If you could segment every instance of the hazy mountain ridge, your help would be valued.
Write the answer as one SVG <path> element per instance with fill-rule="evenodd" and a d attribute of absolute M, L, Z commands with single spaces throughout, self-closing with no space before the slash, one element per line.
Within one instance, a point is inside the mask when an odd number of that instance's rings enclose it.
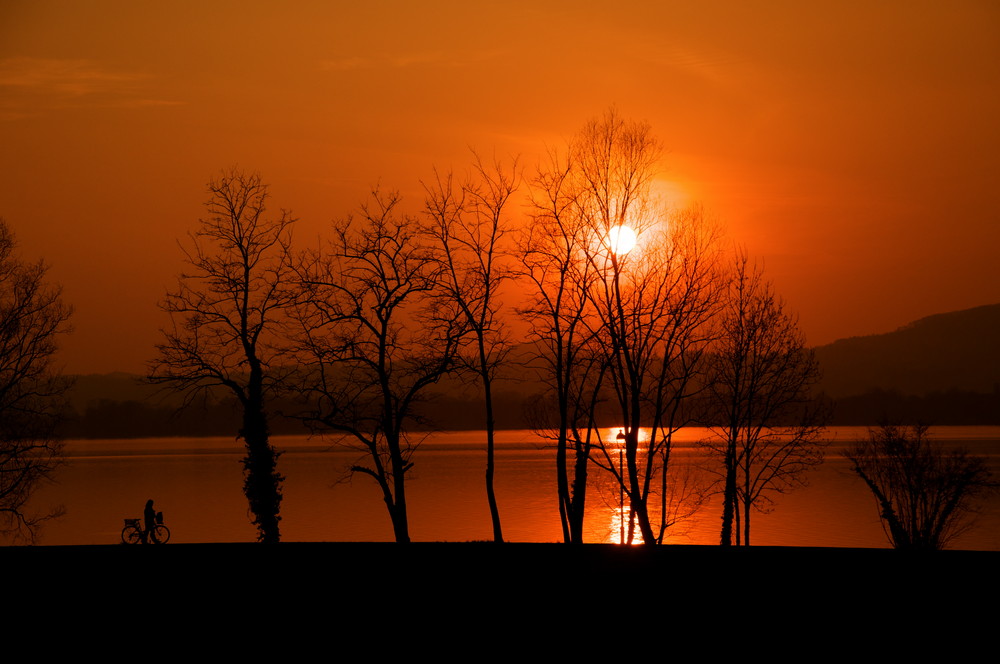
<path fill-rule="evenodd" d="M 832 398 L 850 397 L 878 390 L 898 393 L 905 396 L 923 396 L 935 393 L 954 391 L 988 394 L 1000 390 L 1000 303 L 925 317 L 888 333 L 842 339 L 814 349 L 824 375 L 819 388 Z"/>

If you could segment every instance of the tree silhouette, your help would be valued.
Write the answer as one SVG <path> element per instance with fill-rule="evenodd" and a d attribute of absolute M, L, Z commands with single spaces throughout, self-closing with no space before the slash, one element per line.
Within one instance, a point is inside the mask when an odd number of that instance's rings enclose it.
<path fill-rule="evenodd" d="M 644 542 L 651 545 L 661 540 L 670 520 L 662 500 L 655 529 L 648 499 L 656 489 L 666 499 L 671 436 L 681 423 L 680 405 L 693 393 L 698 358 L 708 338 L 703 332 L 715 306 L 714 292 L 718 280 L 714 261 L 716 233 L 699 209 L 680 211 L 666 209 L 651 192 L 660 150 L 648 124 L 623 120 L 612 110 L 587 124 L 571 144 L 564 160 L 556 155 L 536 179 L 535 216 L 523 253 L 526 270 L 535 286 L 534 302 L 528 308 L 549 374 L 553 377 L 560 422 L 558 426 L 561 510 L 570 504 L 563 447 L 575 440 L 577 452 L 600 450 L 589 458 L 612 474 L 628 498 L 631 516 L 637 521 Z M 597 421 L 593 406 L 606 397 L 599 392 L 587 397 L 575 392 L 574 385 L 604 391 L 615 406 L 611 427 L 622 430 L 622 442 L 590 438 Z M 624 227 L 632 230 L 639 240 L 635 248 L 619 246 L 614 238 Z M 587 416 L 584 422 L 570 423 L 575 402 Z M 572 376 L 583 366 L 596 373 L 581 381 Z M 583 424 L 585 435 L 571 435 L 573 427 Z M 580 366 L 579 357 L 594 358 Z M 619 451 L 623 452 L 624 463 L 618 464 Z M 649 435 L 640 436 L 641 428 L 649 429 Z"/>
<path fill-rule="evenodd" d="M 624 120 L 612 111 L 586 125 L 573 148 L 579 166 L 577 208 L 597 241 L 587 245 L 587 259 L 599 276 L 588 291 L 596 312 L 617 422 L 623 428 L 624 469 L 615 464 L 618 441 L 602 441 L 600 465 L 614 476 L 624 491 L 644 542 L 649 546 L 661 541 L 670 518 L 662 509 L 655 528 L 649 501 L 656 477 L 660 494 L 666 500 L 672 435 L 678 427 L 679 405 L 691 395 L 696 361 L 707 338 L 703 331 L 713 312 L 716 275 L 714 260 L 715 233 L 699 210 L 673 212 L 663 207 L 650 191 L 661 149 L 648 124 Z M 633 249 L 615 246 L 614 230 L 630 227 L 640 241 Z M 648 427 L 648 436 L 640 436 L 641 428 Z"/>
<path fill-rule="evenodd" d="M 506 208 L 519 183 L 519 174 L 516 160 L 508 170 L 497 161 L 488 166 L 476 154 L 473 174 L 459 187 L 450 175 L 426 187 L 426 212 L 431 220 L 431 233 L 437 240 L 442 268 L 441 285 L 457 305 L 469 329 L 473 350 L 471 357 L 461 358 L 465 367 L 475 375 L 483 391 L 487 445 L 486 488 L 495 542 L 503 542 L 501 522 L 494 487 L 495 465 L 495 430 L 493 386 L 497 371 L 510 350 L 500 313 L 499 289 L 512 276 L 502 242 L 509 231 L 505 216 Z"/>
<path fill-rule="evenodd" d="M 972 456 L 964 449 L 945 451 L 931 442 L 927 425 L 907 427 L 887 423 L 868 431 L 868 438 L 859 442 L 846 454 L 855 472 L 868 486 L 876 500 L 884 529 L 891 545 L 896 549 L 941 550 L 969 528 L 979 500 L 999 487 L 983 458 Z"/>
<path fill-rule="evenodd" d="M 735 268 L 724 293 L 719 335 L 709 358 L 708 394 L 715 437 L 704 444 L 723 461 L 723 510 L 721 545 L 731 545 L 735 531 L 736 544 L 750 545 L 752 510 L 767 511 L 772 504 L 769 495 L 805 483 L 805 471 L 823 461 L 822 446 L 819 441 L 826 413 L 811 397 L 811 390 L 820 378 L 818 365 L 793 317 L 786 313 L 784 305 L 764 278 L 762 268 L 751 264 L 745 251 L 736 254 Z"/>
<path fill-rule="evenodd" d="M 416 416 L 413 407 L 427 389 L 455 367 L 456 355 L 465 330 L 464 318 L 440 289 L 441 264 L 435 259 L 425 230 L 413 218 L 397 215 L 398 195 L 374 192 L 370 203 L 362 206 L 360 217 L 334 224 L 334 239 L 327 248 L 306 253 L 299 265 L 299 305 L 296 315 L 303 373 L 300 390 L 310 405 L 302 417 L 318 431 L 347 434 L 342 442 L 359 450 L 362 455 L 349 471 L 371 476 L 379 486 L 390 517 L 397 542 L 409 542 L 405 479 L 418 443 L 407 428 Z"/>
<path fill-rule="evenodd" d="M 233 168 L 209 183 L 208 216 L 190 236 L 190 247 L 182 247 L 190 270 L 180 275 L 176 289 L 168 292 L 160 307 L 170 315 L 172 327 L 163 330 L 164 341 L 157 346 L 160 355 L 150 363 L 149 380 L 186 393 L 186 404 L 196 397 L 219 389 L 234 395 L 242 409 L 242 426 L 238 434 L 246 445 L 244 490 L 260 542 L 274 543 L 280 540 L 281 475 L 277 471 L 277 453 L 271 445 L 266 402 L 282 385 L 288 371 L 281 326 L 295 295 L 290 288 L 293 274 L 290 259 L 292 218 L 286 210 L 273 219 L 266 216 L 268 189 L 259 175 Z"/>
<path fill-rule="evenodd" d="M 61 288 L 46 282 L 48 268 L 44 262 L 24 263 L 17 254 L 15 236 L 5 220 L 0 217 L 0 534 L 33 540 L 42 522 L 61 513 L 60 508 L 44 514 L 34 514 L 26 510 L 29 499 L 42 481 L 49 479 L 62 460 L 62 447 L 54 432 L 64 404 L 64 394 L 71 384 L 53 368 L 53 357 L 57 349 L 57 336 L 69 331 L 67 324 L 72 309 L 61 301 Z"/>
<path fill-rule="evenodd" d="M 531 287 L 518 313 L 529 323 L 529 337 L 537 350 L 534 363 L 550 391 L 536 400 L 531 417 L 535 431 L 555 443 L 556 449 L 557 497 L 564 542 L 582 543 L 589 468 L 595 443 L 596 407 L 601 398 L 604 362 L 588 319 L 593 317 L 593 306 L 587 295 L 596 274 L 586 256 L 586 248 L 593 240 L 591 232 L 577 213 L 576 204 L 579 193 L 574 185 L 572 161 L 553 153 L 547 166 L 542 168 L 532 182 L 532 213 L 518 248 L 522 277 Z"/>
<path fill-rule="evenodd" d="M 617 417 L 623 429 L 624 441 L 602 441 L 599 465 L 616 477 L 629 499 L 631 511 L 645 544 L 660 543 L 677 516 L 674 489 L 684 485 L 670 480 L 672 439 L 677 430 L 690 422 L 690 410 L 682 407 L 698 393 L 702 359 L 710 337 L 708 324 L 718 306 L 718 277 L 714 246 L 716 238 L 713 227 L 698 208 L 648 217 L 652 222 L 633 221 L 642 245 L 624 255 L 610 248 L 593 250 L 589 258 L 601 276 L 592 292 L 601 325 L 600 332 Z M 625 464 L 623 473 L 615 462 L 615 454 L 623 445 Z M 654 494 L 659 496 L 659 505 L 652 506 L 649 502 Z"/>

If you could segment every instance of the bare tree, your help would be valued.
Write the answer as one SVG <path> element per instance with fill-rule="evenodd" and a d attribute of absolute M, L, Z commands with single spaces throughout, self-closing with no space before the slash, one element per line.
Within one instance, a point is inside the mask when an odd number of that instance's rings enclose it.
<path fill-rule="evenodd" d="M 266 217 L 268 189 L 258 174 L 242 172 L 234 167 L 209 183 L 208 216 L 190 236 L 190 247 L 182 247 L 189 270 L 180 275 L 176 289 L 168 292 L 160 307 L 170 315 L 172 326 L 163 330 L 164 341 L 157 346 L 159 355 L 150 365 L 149 380 L 186 393 L 186 404 L 199 395 L 218 390 L 236 397 L 242 410 L 242 426 L 238 434 L 246 446 L 244 491 L 260 542 L 278 543 L 282 477 L 277 470 L 277 453 L 270 443 L 267 402 L 282 385 L 289 365 L 285 352 L 282 326 L 293 299 L 293 273 L 290 261 L 292 217 L 284 210 L 275 218 Z"/>
<path fill-rule="evenodd" d="M 536 289 L 535 301 L 530 310 L 550 375 L 557 378 L 560 447 L 576 439 L 592 460 L 613 475 L 626 496 L 645 543 L 652 545 L 661 540 L 670 521 L 665 497 L 661 500 L 656 529 L 648 504 L 654 490 L 666 496 L 671 436 L 681 422 L 680 404 L 693 393 L 697 359 L 707 339 L 703 331 L 712 313 L 715 278 L 714 247 L 716 234 L 699 210 L 678 212 L 665 209 L 651 192 L 660 149 L 647 124 L 623 120 L 612 110 L 589 123 L 572 142 L 565 161 L 553 156 L 551 165 L 536 178 L 536 214 L 523 261 Z M 595 405 L 608 397 L 616 406 L 610 423 L 622 432 L 621 441 L 570 435 L 573 384 L 600 391 L 587 397 L 577 394 L 576 403 Z M 574 382 L 573 373 L 579 369 L 576 354 L 597 359 L 583 364 L 593 373 L 587 380 Z M 588 406 L 585 427 L 597 427 L 597 411 Z M 567 485 L 560 470 L 560 494 L 566 501 Z M 633 248 L 621 240 L 628 234 L 636 243 Z M 560 469 L 566 468 L 563 456 L 556 456 Z M 623 451 L 624 463 L 618 464 L 618 452 Z M 640 437 L 643 427 L 651 433 Z"/>
<path fill-rule="evenodd" d="M 1000 488 L 983 458 L 973 456 L 963 449 L 945 450 L 931 442 L 927 425 L 907 427 L 887 423 L 868 431 L 868 438 L 857 443 L 846 455 L 851 462 L 854 470 L 870 489 L 877 502 L 883 527 L 891 545 L 898 549 L 938 550 L 943 548 L 971 527 L 980 500 Z"/>
<path fill-rule="evenodd" d="M 712 350 L 710 374 L 708 378 L 711 421 L 716 436 L 705 444 L 722 460 L 723 506 L 721 545 L 735 544 L 750 545 L 752 510 L 767 512 L 773 504 L 769 496 L 804 484 L 806 471 L 823 461 L 823 450 L 819 439 L 823 429 L 825 410 L 811 398 L 811 390 L 819 379 L 819 367 L 793 316 L 789 315 L 759 266 L 751 264 L 745 251 L 739 251 L 725 295 L 718 339 Z"/>
<path fill-rule="evenodd" d="M 61 301 L 61 288 L 46 282 L 48 267 L 42 262 L 24 263 L 17 254 L 15 236 L 4 219 L 0 218 L 0 534 L 33 540 L 42 522 L 61 513 L 61 509 L 36 514 L 28 511 L 27 504 L 42 481 L 49 479 L 62 460 L 62 447 L 55 434 L 69 381 L 59 375 L 53 365 L 58 336 L 69 331 L 67 323 L 72 310 Z"/>
<path fill-rule="evenodd" d="M 463 358 L 463 363 L 476 376 L 484 395 L 487 457 L 485 483 L 495 542 L 503 542 L 501 522 L 494 486 L 495 466 L 495 429 L 493 385 L 498 369 L 510 350 L 500 312 L 499 289 L 512 275 L 503 246 L 504 237 L 510 233 L 505 211 L 519 184 L 519 173 L 516 161 L 507 169 L 498 160 L 488 166 L 475 154 L 474 172 L 461 186 L 457 186 L 450 175 L 426 187 L 426 212 L 431 220 L 431 231 L 437 240 L 442 256 L 442 286 L 457 305 L 468 327 L 474 348 L 471 357 Z"/>
<path fill-rule="evenodd" d="M 527 302 L 518 310 L 529 325 L 529 336 L 537 349 L 536 366 L 551 392 L 535 403 L 534 428 L 556 445 L 557 496 L 564 542 L 582 543 L 589 468 L 596 430 L 596 407 L 600 400 L 604 369 L 603 355 L 598 352 L 593 326 L 587 322 L 593 317 L 593 308 L 587 294 L 596 275 L 586 257 L 586 247 L 594 240 L 577 213 L 576 203 L 579 193 L 574 185 L 572 161 L 552 153 L 549 165 L 541 170 L 532 183 L 533 195 L 531 222 L 523 235 L 519 249 L 523 279 L 532 286 Z"/>
<path fill-rule="evenodd" d="M 596 250 L 589 255 L 601 277 L 591 292 L 601 323 L 601 334 L 618 420 L 623 429 L 625 465 L 620 471 L 613 455 L 623 444 L 605 440 L 597 463 L 617 478 L 629 498 L 632 515 L 646 544 L 661 543 L 668 527 L 674 524 L 678 511 L 669 504 L 680 496 L 674 491 L 684 483 L 670 481 L 672 439 L 677 430 L 691 422 L 691 409 L 683 407 L 697 394 L 703 354 L 709 340 L 708 324 L 717 306 L 718 275 L 715 260 L 715 231 L 699 209 L 645 216 L 653 222 L 633 221 L 640 244 L 626 253 L 612 249 Z M 659 495 L 658 505 L 649 505 L 652 495 Z M 700 502 L 693 493 L 687 497 Z"/>
<path fill-rule="evenodd" d="M 598 276 L 587 293 L 594 307 L 617 418 L 623 434 L 625 466 L 620 469 L 614 458 L 620 444 L 602 444 L 599 464 L 614 476 L 624 491 L 644 542 L 651 545 L 661 541 L 670 520 L 661 501 L 657 528 L 648 502 L 655 487 L 667 500 L 671 437 L 679 424 L 680 406 L 690 395 L 700 349 L 707 337 L 702 332 L 711 316 L 715 279 L 714 246 L 716 234 L 699 210 L 672 212 L 655 199 L 651 190 L 661 149 L 648 124 L 621 119 L 613 110 L 586 125 L 572 149 L 579 166 L 577 209 L 595 242 L 587 244 L 587 259 Z M 630 231 L 636 237 L 634 248 L 623 245 L 620 234 Z M 639 435 L 642 428 L 648 428 L 648 435 Z"/>
<path fill-rule="evenodd" d="M 463 318 L 454 308 L 440 309 L 455 302 L 440 295 L 440 263 L 435 260 L 425 232 L 415 219 L 397 214 L 399 197 L 374 191 L 370 204 L 362 206 L 360 219 L 350 218 L 334 225 L 334 239 L 328 248 L 307 253 L 299 266 L 300 297 L 297 315 L 304 376 L 302 391 L 311 404 L 303 418 L 318 431 L 346 434 L 345 443 L 358 449 L 362 456 L 349 470 L 371 476 L 381 489 L 397 542 L 409 542 L 405 479 L 419 441 L 413 440 L 409 428 L 415 418 L 414 406 L 428 387 L 454 368 L 457 352 L 465 330 Z"/>

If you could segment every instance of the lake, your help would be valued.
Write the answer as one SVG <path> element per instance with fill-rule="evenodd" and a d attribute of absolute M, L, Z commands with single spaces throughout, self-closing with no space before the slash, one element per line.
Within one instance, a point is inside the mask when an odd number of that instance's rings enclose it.
<path fill-rule="evenodd" d="M 61 503 L 67 514 L 44 527 L 39 545 L 107 544 L 119 541 L 124 518 L 140 518 L 145 501 L 152 497 L 172 532 L 171 542 L 242 542 L 256 539 L 242 491 L 242 443 L 231 438 L 171 438 L 167 439 L 67 440 L 67 464 L 56 473 L 56 482 L 39 490 L 32 502 L 34 509 Z M 276 436 L 272 441 L 281 452 L 279 471 L 284 475 L 281 530 L 282 541 L 392 541 L 392 528 L 376 484 L 369 477 L 344 478 L 343 471 L 358 455 L 326 440 L 301 436 Z M 757 545 L 855 547 L 888 547 L 870 491 L 851 472 L 842 450 L 866 433 L 865 427 L 837 427 L 827 430 L 826 461 L 808 475 L 810 485 L 776 496 L 772 513 L 753 515 L 751 542 Z M 484 487 L 485 433 L 472 431 L 429 434 L 414 455 L 415 466 L 407 476 L 411 539 L 415 541 L 465 541 L 490 539 L 492 532 Z M 555 494 L 555 452 L 530 430 L 498 432 L 496 489 L 506 541 L 555 542 L 562 540 Z M 604 472 L 594 467 L 591 475 L 595 480 L 588 493 L 587 542 L 619 542 L 618 491 L 601 486 Z M 1000 476 L 1000 427 L 938 427 L 930 433 L 943 445 L 961 445 L 987 458 L 992 469 Z M 717 498 L 672 530 L 667 541 L 680 544 L 717 544 L 721 513 Z M 1000 551 L 1000 497 L 994 497 L 978 518 L 977 526 L 954 542 L 951 548 Z M 705 430 L 687 428 L 678 435 L 673 459 L 692 468 L 695 479 L 706 475 L 698 470 L 708 461 L 696 443 Z"/>

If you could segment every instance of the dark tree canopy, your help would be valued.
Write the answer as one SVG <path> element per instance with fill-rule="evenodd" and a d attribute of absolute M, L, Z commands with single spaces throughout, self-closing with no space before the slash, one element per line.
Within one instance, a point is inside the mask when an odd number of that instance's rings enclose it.
<path fill-rule="evenodd" d="M 61 446 L 54 434 L 64 404 L 63 397 L 70 384 L 52 365 L 59 335 L 69 330 L 67 323 L 72 310 L 61 301 L 61 288 L 46 282 L 47 266 L 41 261 L 26 264 L 17 254 L 14 234 L 4 220 L 0 218 L 0 533 L 33 539 L 41 522 L 57 513 L 34 514 L 27 511 L 27 505 L 38 484 L 51 476 L 61 459 Z"/>

